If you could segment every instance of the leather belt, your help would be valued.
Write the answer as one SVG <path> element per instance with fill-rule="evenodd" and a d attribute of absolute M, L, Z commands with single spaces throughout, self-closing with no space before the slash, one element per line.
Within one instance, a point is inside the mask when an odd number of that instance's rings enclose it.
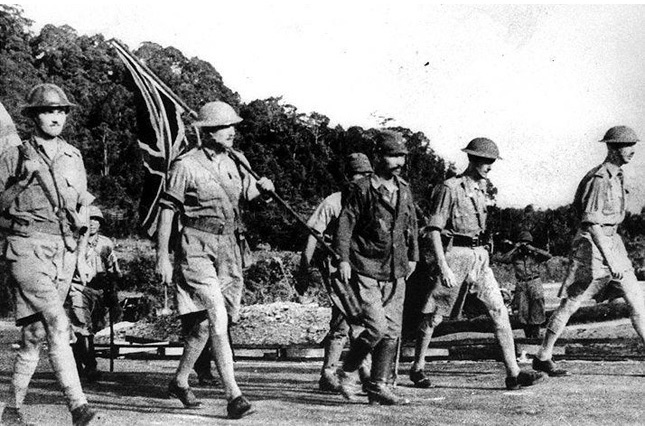
<path fill-rule="evenodd" d="M 452 235 L 452 245 L 458 247 L 468 247 L 472 248 L 477 247 L 484 246 L 485 242 L 482 240 L 481 235 L 474 236 L 474 237 L 462 235 Z"/>
<path fill-rule="evenodd" d="M 228 221 L 213 217 L 207 217 L 195 218 L 186 217 L 181 220 L 185 227 L 189 227 L 198 230 L 218 235 L 234 234 L 236 227 L 236 223 L 232 221 L 226 222 Z"/>

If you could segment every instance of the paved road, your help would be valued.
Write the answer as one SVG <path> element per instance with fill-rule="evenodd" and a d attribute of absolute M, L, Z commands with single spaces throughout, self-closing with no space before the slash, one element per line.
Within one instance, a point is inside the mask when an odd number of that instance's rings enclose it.
<path fill-rule="evenodd" d="M 435 361 L 428 365 L 429 375 L 437 387 L 429 390 L 415 390 L 406 378 L 410 363 L 401 364 L 399 392 L 412 399 L 412 406 L 390 407 L 369 406 L 365 397 L 360 398 L 361 404 L 348 404 L 339 396 L 320 393 L 316 390 L 320 361 L 278 362 L 244 360 L 236 363 L 237 380 L 255 405 L 256 413 L 240 421 L 225 420 L 225 405 L 220 388 L 196 388 L 197 396 L 206 403 L 202 410 L 184 410 L 176 399 L 166 399 L 166 386 L 177 364 L 176 360 L 144 360 L 122 359 L 115 362 L 115 372 L 106 374 L 102 382 L 84 385 L 89 401 L 101 412 L 97 424 L 120 426 L 132 425 L 143 426 L 243 425 L 252 426 L 273 425 L 445 425 L 643 425 L 645 421 L 645 361 L 602 362 L 569 361 L 563 363 L 575 374 L 567 378 L 552 379 L 529 389 L 512 392 L 503 389 L 503 364 L 493 361 Z M 70 418 L 44 353 L 29 392 L 24 410 L 31 421 L 38 425 L 70 425 Z M 12 357 L 11 343 L 16 340 L 17 332 L 10 324 L 0 324 L 0 390 L 6 397 L 10 381 Z M 99 368 L 108 369 L 108 360 L 99 358 Z"/>
<path fill-rule="evenodd" d="M 319 363 L 259 362 L 237 362 L 237 376 L 242 388 L 255 405 L 256 413 L 240 421 L 225 420 L 225 403 L 220 389 L 196 389 L 197 396 L 205 402 L 205 408 L 198 410 L 183 410 L 177 400 L 165 398 L 165 387 L 177 361 L 125 361 L 117 362 L 116 373 L 106 375 L 105 381 L 85 386 L 89 401 L 101 411 L 97 424 L 150 426 L 165 425 L 247 425 L 251 426 L 274 425 L 642 425 L 645 421 L 645 374 L 642 362 L 568 362 L 564 364 L 576 374 L 568 378 L 552 379 L 535 387 L 514 392 L 503 391 L 503 365 L 495 362 L 434 362 L 428 367 L 436 388 L 425 390 L 412 389 L 405 377 L 408 366 L 402 368 L 399 392 L 412 399 L 412 406 L 402 407 L 368 406 L 365 397 L 360 399 L 361 404 L 347 404 L 340 396 L 323 394 L 315 390 Z M 35 376 L 24 410 L 36 425 L 69 425 L 69 417 L 51 372 L 44 365 Z M 3 359 L 3 369 L 0 373 L 0 385 L 3 392 L 7 392 L 10 373 Z"/>

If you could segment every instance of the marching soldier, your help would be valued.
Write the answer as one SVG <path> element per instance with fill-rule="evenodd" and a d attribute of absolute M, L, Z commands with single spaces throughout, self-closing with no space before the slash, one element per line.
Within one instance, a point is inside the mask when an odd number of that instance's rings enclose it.
<path fill-rule="evenodd" d="M 410 378 L 417 388 L 430 388 L 432 384 L 424 372 L 426 353 L 435 327 L 448 315 L 458 315 L 461 311 L 466 294 L 476 294 L 480 301 L 486 306 L 495 326 L 495 336 L 501 347 L 507 375 L 505 382 L 507 389 L 515 389 L 536 384 L 543 376 L 538 372 L 520 370 L 516 361 L 514 342 L 507 310 L 498 284 L 489 265 L 489 255 L 485 236 L 486 224 L 486 187 L 488 174 L 494 161 L 500 158 L 497 146 L 492 140 L 485 138 L 475 138 L 462 150 L 468 154 L 469 164 L 465 172 L 449 179 L 435 188 L 431 200 L 431 207 L 426 228 L 429 232 L 431 248 L 436 266 L 436 277 L 423 310 L 423 317 L 418 330 L 415 352 L 415 360 L 410 371 Z"/>
<path fill-rule="evenodd" d="M 84 377 L 90 382 L 100 379 L 100 373 L 97 369 L 97 364 L 94 347 L 95 324 L 105 315 L 105 308 L 116 306 L 116 292 L 113 283 L 121 274 L 113 243 L 108 237 L 99 234 L 101 224 L 104 220 L 102 213 L 98 207 L 92 205 L 89 209 L 89 234 L 87 250 L 84 256 L 89 269 L 87 285 L 83 285 L 77 272 L 73 277 L 68 299 L 68 308 L 69 316 L 76 339 L 73 349 L 79 376 Z"/>
<path fill-rule="evenodd" d="M 346 201 L 341 211 L 335 243 L 336 250 L 340 256 L 339 271 L 341 281 L 355 290 L 362 309 L 361 323 L 365 328 L 352 344 L 338 374 L 341 394 L 349 400 L 353 400 L 356 390 L 356 372 L 367 355 L 372 354 L 371 380 L 362 388 L 367 392 L 370 403 L 386 405 L 408 405 L 410 400 L 397 396 L 387 385 L 401 332 L 406 279 L 414 270 L 419 257 L 417 234 L 417 220 L 411 192 L 408 183 L 399 176 L 405 163 L 407 151 L 401 133 L 383 130 L 376 137 L 377 144 L 374 174 L 369 175 L 349 185 Z"/>
<path fill-rule="evenodd" d="M 572 243 L 571 258 L 568 274 L 563 283 L 560 294 L 563 298 L 560 305 L 552 315 L 548 323 L 544 340 L 533 361 L 533 368 L 546 373 L 550 376 L 566 376 L 569 372 L 556 366 L 552 359 L 553 348 L 555 343 L 564 330 L 569 319 L 584 301 L 596 297 L 612 286 L 618 288 L 631 309 L 631 321 L 640 338 L 645 342 L 645 304 L 642 291 L 638 284 L 634 271 L 617 228 L 625 216 L 625 199 L 626 195 L 623 177 L 622 166 L 628 163 L 635 153 L 635 145 L 639 140 L 634 131 L 627 126 L 616 126 L 609 129 L 601 141 L 607 144 L 607 156 L 604 162 L 591 170 L 584 176 L 577 189 L 574 199 L 573 206 L 577 213 L 580 224 Z"/>
<path fill-rule="evenodd" d="M 358 335 L 360 327 L 354 326 L 350 327 L 342 310 L 342 306 L 337 295 L 332 293 L 333 289 L 327 284 L 338 281 L 338 275 L 337 268 L 333 267 L 330 256 L 326 258 L 317 254 L 317 242 L 314 236 L 310 234 L 305 248 L 302 253 L 300 268 L 301 273 L 307 273 L 312 263 L 316 264 L 322 275 L 322 281 L 326 284 L 332 306 L 332 316 L 330 322 L 330 328 L 325 340 L 325 345 L 323 365 L 319 382 L 319 390 L 329 392 L 338 392 L 339 384 L 336 374 L 336 368 L 339 362 L 351 328 L 353 338 Z M 325 198 L 310 217 L 307 223 L 311 228 L 322 234 L 329 239 L 333 238 L 336 232 L 338 220 L 342 206 L 342 192 L 336 192 Z M 362 153 L 353 153 L 348 156 L 348 169 L 351 181 L 356 181 L 373 172 L 371 164 L 366 155 Z M 361 379 L 366 381 L 369 377 L 369 366 L 364 362 L 359 369 Z M 299 289 L 299 294 L 304 294 L 304 289 Z"/>
<path fill-rule="evenodd" d="M 185 330 L 185 347 L 175 376 L 169 385 L 169 395 L 182 401 L 186 408 L 197 408 L 201 406 L 188 385 L 188 376 L 210 336 L 212 351 L 228 403 L 228 418 L 237 419 L 251 412 L 251 404 L 243 395 L 235 380 L 232 351 L 228 336 L 228 318 L 237 321 L 243 288 L 241 247 L 238 240 L 241 223 L 238 204 L 240 199 L 252 200 L 267 192 L 274 192 L 273 182 L 266 178 L 256 180 L 238 167 L 227 151 L 231 150 L 235 134 L 234 125 L 242 121 L 229 104 L 222 102 L 209 102 L 201 108 L 195 126 L 201 128 L 203 142 L 201 146 L 180 157 L 172 166 L 166 191 L 160 201 L 162 207 L 157 244 L 157 271 L 165 283 L 171 283 L 173 270 L 169 257 L 169 241 L 174 213 L 180 214 L 182 226 L 181 241 L 176 257 L 181 275 L 177 287 L 178 308 Z M 235 153 L 240 159 L 245 160 L 241 153 Z"/>
<path fill-rule="evenodd" d="M 81 386 L 70 344 L 70 323 L 63 306 L 69 290 L 73 273 L 77 268 L 81 282 L 86 283 L 88 271 L 83 255 L 87 244 L 87 208 L 94 198 L 88 193 L 86 173 L 80 152 L 60 137 L 72 105 L 61 88 L 52 84 L 39 84 L 30 91 L 23 113 L 33 121 L 34 134 L 20 145 L 6 148 L 0 157 L 0 210 L 12 222 L 7 238 L 6 258 L 16 291 L 16 323 L 22 329 L 22 339 L 15 359 L 9 400 L 2 416 L 2 423 L 6 425 L 27 425 L 21 411 L 29 384 L 38 364 L 41 344 L 47 340 L 49 360 L 67 401 L 74 425 L 87 425 L 97 414 L 89 407 Z"/>

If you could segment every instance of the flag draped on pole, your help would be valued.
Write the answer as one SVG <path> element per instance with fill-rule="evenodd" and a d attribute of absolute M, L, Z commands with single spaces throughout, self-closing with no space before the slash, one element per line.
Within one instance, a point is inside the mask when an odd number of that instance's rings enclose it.
<path fill-rule="evenodd" d="M 143 163 L 146 170 L 139 208 L 139 214 L 143 230 L 152 237 L 156 231 L 159 213 L 158 201 L 165 188 L 168 175 L 171 164 L 187 146 L 185 130 L 181 115 L 186 109 L 176 95 L 166 86 L 143 64 L 132 55 L 126 48 L 116 41 L 110 41 L 131 74 L 144 103 L 138 103 L 137 110 L 138 134 L 138 143 L 143 155 Z"/>
<path fill-rule="evenodd" d="M 0 153 L 10 146 L 18 146 L 21 144 L 21 140 L 17 132 L 16 128 L 12 119 L 2 103 L 0 103 Z"/>

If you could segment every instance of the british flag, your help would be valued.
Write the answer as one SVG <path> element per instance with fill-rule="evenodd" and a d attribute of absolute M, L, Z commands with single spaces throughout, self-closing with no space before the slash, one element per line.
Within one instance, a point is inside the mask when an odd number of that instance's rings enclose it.
<path fill-rule="evenodd" d="M 181 116 L 186 110 L 180 103 L 175 95 L 140 61 L 130 53 L 128 49 L 114 39 L 110 42 L 128 69 L 139 91 L 143 103 L 137 103 L 138 141 L 139 146 L 143 154 L 143 163 L 146 170 L 139 208 L 139 215 L 142 227 L 151 238 L 156 233 L 159 211 L 158 201 L 165 188 L 168 175 L 171 164 L 187 146 L 187 142 L 184 125 Z"/>

